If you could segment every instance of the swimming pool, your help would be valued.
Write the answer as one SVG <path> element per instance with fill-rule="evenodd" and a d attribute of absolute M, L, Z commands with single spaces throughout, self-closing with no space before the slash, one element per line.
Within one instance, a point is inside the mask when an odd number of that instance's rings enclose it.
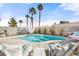
<path fill-rule="evenodd" d="M 65 38 L 66 37 L 59 36 L 49 35 L 37 34 L 29 34 L 25 35 L 21 35 L 16 38 L 19 38 L 23 40 L 26 40 L 32 42 L 40 42 L 52 40 L 64 40 Z"/>
<path fill-rule="evenodd" d="M 73 35 L 78 36 L 79 36 L 79 30 L 78 32 L 74 32 Z"/>

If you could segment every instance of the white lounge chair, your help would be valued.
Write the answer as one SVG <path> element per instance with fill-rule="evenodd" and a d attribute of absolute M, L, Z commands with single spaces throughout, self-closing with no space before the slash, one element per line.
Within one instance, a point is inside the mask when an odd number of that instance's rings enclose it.
<path fill-rule="evenodd" d="M 49 44 L 53 50 L 56 46 L 61 46 L 61 44 L 59 43 L 55 43 L 53 44 Z"/>
<path fill-rule="evenodd" d="M 23 56 L 29 56 L 30 53 L 33 49 L 32 45 L 24 45 L 23 48 Z"/>
<path fill-rule="evenodd" d="M 77 47 L 79 44 L 79 42 L 78 42 L 65 54 L 65 56 L 69 56 Z"/>
<path fill-rule="evenodd" d="M 54 50 L 52 54 L 52 56 L 55 56 L 59 50 L 56 48 L 54 48 Z"/>
<path fill-rule="evenodd" d="M 6 56 L 6 55 L 1 49 L 0 52 L 0 56 Z"/>
<path fill-rule="evenodd" d="M 4 49 L 4 48 L 0 43 L 0 51 L 6 56 L 10 56 L 10 53 Z"/>
<path fill-rule="evenodd" d="M 8 55 L 6 56 L 22 56 L 22 46 L 24 45 L 15 45 L 4 44 L 2 45 L 3 47 L 4 52 Z"/>
<path fill-rule="evenodd" d="M 50 51 L 50 55 L 53 56 L 55 56 L 58 50 L 59 49 L 56 49 L 57 46 L 61 46 L 60 43 L 56 43 L 52 44 L 49 44 Z"/>
<path fill-rule="evenodd" d="M 33 56 L 46 56 L 45 51 L 45 49 L 44 48 L 36 47 L 33 51 Z"/>
<path fill-rule="evenodd" d="M 71 43 L 68 43 L 64 45 L 63 44 L 64 51 L 65 49 L 65 53 L 62 55 L 64 55 L 76 44 L 73 42 L 69 42 Z"/>
<path fill-rule="evenodd" d="M 52 56 L 61 56 L 65 55 L 65 54 L 69 48 L 70 49 L 72 46 L 73 45 L 69 43 L 61 45 L 60 43 L 55 44 L 57 43 L 53 44 L 50 44 L 51 50 L 53 49 L 55 51 L 52 52 Z M 62 49 L 55 48 L 58 46 L 63 47 Z"/>
<path fill-rule="evenodd" d="M 63 56 L 65 53 L 65 49 L 63 48 L 59 50 L 58 51 L 56 55 L 57 56 Z"/>

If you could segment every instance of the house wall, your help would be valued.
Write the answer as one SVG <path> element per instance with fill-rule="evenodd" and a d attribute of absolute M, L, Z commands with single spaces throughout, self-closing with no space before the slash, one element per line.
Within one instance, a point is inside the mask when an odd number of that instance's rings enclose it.
<path fill-rule="evenodd" d="M 26 34 L 27 32 L 26 28 L 22 28 L 14 27 L 0 27 L 0 33 L 4 33 L 4 30 L 7 30 L 7 34 L 10 36 L 12 36 L 20 34 Z M 19 30 L 19 31 L 18 32 L 18 30 Z"/>
<path fill-rule="evenodd" d="M 73 23 L 61 24 L 57 24 L 50 27 L 47 26 L 41 27 L 41 32 L 42 34 L 44 30 L 46 27 L 46 32 L 47 34 L 51 34 L 50 31 L 51 28 L 52 30 L 55 29 L 55 33 L 56 35 L 60 35 L 62 29 L 63 31 L 62 30 L 63 34 L 64 35 L 66 35 L 64 36 L 69 35 L 69 33 L 77 31 L 79 31 L 79 22 L 75 22 Z M 7 30 L 8 35 L 15 35 L 22 34 L 26 34 L 27 32 L 26 28 L 22 28 L 24 27 L 20 28 L 20 29 L 17 27 L 0 27 L 0 33 L 4 33 L 4 30 Z M 20 31 L 17 30 L 19 29 Z"/>

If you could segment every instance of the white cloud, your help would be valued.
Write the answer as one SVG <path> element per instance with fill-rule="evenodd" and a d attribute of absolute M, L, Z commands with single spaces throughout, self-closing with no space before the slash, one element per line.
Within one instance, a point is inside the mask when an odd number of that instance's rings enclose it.
<path fill-rule="evenodd" d="M 79 15 L 79 3 L 64 3 L 59 6 L 64 8 L 64 10 L 66 10 L 73 11 L 74 13 L 74 15 Z"/>
<path fill-rule="evenodd" d="M 69 21 L 71 22 L 79 22 L 79 19 L 75 18 L 74 18 Z"/>
<path fill-rule="evenodd" d="M 57 24 L 60 22 L 57 20 L 52 21 L 54 20 L 47 20 L 40 23 L 41 26 L 50 26 L 54 24 L 55 21 L 56 23 Z M 37 27 L 38 27 L 38 22 L 34 23 L 34 26 Z"/>
<path fill-rule="evenodd" d="M 50 26 L 54 24 L 54 22 L 58 22 L 56 20 L 52 21 L 54 20 L 47 20 L 43 22 L 42 21 L 41 26 L 46 26 L 44 25 L 49 26 Z"/>
<path fill-rule="evenodd" d="M 4 12 L 2 16 L 3 19 L 7 19 L 11 17 L 11 13 L 8 12 Z"/>
<path fill-rule="evenodd" d="M 8 22 L 11 16 L 11 14 L 7 12 L 4 12 L 1 17 L 0 27 L 1 26 L 8 26 Z"/>

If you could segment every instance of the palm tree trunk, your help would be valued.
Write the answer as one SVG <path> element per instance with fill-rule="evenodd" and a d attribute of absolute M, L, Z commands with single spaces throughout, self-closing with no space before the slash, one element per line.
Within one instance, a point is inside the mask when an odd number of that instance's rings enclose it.
<path fill-rule="evenodd" d="M 41 12 L 39 10 L 39 31 L 40 29 L 40 22 L 41 16 Z"/>
<path fill-rule="evenodd" d="M 33 18 L 32 20 L 32 30 L 33 28 Z"/>
<path fill-rule="evenodd" d="M 20 24 L 20 29 L 21 27 L 21 22 Z"/>
<path fill-rule="evenodd" d="M 32 16 L 32 20 L 31 18 L 32 24 L 32 30 L 33 28 L 33 14 Z"/>
<path fill-rule="evenodd" d="M 28 17 L 27 19 L 27 30 L 28 28 Z"/>

